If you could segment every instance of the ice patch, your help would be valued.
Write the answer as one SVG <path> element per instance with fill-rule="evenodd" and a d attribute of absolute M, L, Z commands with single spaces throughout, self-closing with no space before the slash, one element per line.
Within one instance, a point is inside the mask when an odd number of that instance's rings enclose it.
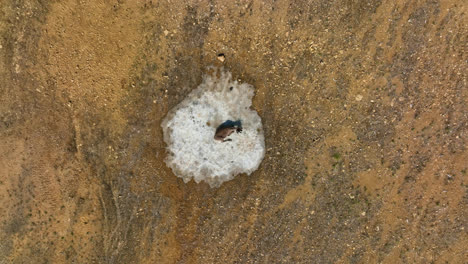
<path fill-rule="evenodd" d="M 172 169 L 176 176 L 183 178 L 185 183 L 193 178 L 196 182 L 205 181 L 212 187 L 219 187 L 223 182 L 231 180 L 240 173 L 245 173 L 249 175 L 258 168 L 264 156 L 265 151 L 264 142 L 264 137 L 261 119 L 255 110 L 250 109 L 254 92 L 253 86 L 244 83 L 240 84 L 232 79 L 231 73 L 214 69 L 214 73 L 205 75 L 202 83 L 179 104 L 171 109 L 161 124 L 164 134 L 164 140 L 167 145 L 168 155 L 165 163 Z M 214 139 L 216 128 L 227 120 L 241 120 L 243 130 L 239 133 L 235 132 L 228 137 L 231 141 L 220 141 Z"/>

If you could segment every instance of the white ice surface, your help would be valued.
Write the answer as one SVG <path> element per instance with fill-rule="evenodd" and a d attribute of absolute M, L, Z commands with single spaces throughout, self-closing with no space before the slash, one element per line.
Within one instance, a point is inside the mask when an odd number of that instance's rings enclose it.
<path fill-rule="evenodd" d="M 168 152 L 166 163 L 178 177 L 182 177 L 185 183 L 193 178 L 196 182 L 205 181 L 212 187 L 217 187 L 222 183 L 230 180 L 240 173 L 250 174 L 258 168 L 264 156 L 265 151 L 262 124 L 259 116 L 255 110 L 250 109 L 255 88 L 248 84 L 241 84 L 231 79 L 231 73 L 218 70 L 211 75 L 205 75 L 201 84 L 193 91 L 178 105 L 171 110 L 161 124 Z M 242 133 L 234 133 L 229 137 L 232 141 L 223 142 L 214 140 L 215 129 L 226 120 L 235 121 L 241 119 L 243 129 Z"/>

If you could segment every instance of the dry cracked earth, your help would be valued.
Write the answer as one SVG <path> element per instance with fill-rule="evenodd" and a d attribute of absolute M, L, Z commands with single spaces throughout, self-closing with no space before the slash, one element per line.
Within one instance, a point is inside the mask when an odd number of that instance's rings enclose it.
<path fill-rule="evenodd" d="M 2 0 L 0 4 L 0 263 L 406 263 L 468 263 L 468 85 L 468 35 L 467 2 L 462 0 L 312 0 L 222 1 L 94 0 L 90 1 Z M 211 188 L 205 183 L 184 183 L 163 163 L 166 153 L 160 124 L 166 113 L 200 83 L 207 66 L 223 67 L 241 81 L 254 85 L 256 92 L 252 106 L 263 119 L 267 153 L 258 171 L 249 176 L 241 175 L 217 188 Z M 218 59 L 218 53 L 225 53 L 224 63 Z"/>

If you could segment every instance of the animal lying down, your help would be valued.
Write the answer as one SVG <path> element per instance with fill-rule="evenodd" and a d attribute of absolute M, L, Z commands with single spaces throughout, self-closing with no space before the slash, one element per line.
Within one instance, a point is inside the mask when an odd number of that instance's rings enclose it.
<path fill-rule="evenodd" d="M 235 131 L 238 133 L 242 132 L 242 127 L 241 120 L 234 121 L 230 120 L 227 120 L 219 126 L 216 130 L 215 134 L 214 139 L 217 140 L 224 142 L 228 141 L 232 141 L 232 139 L 225 139 L 228 137 Z"/>

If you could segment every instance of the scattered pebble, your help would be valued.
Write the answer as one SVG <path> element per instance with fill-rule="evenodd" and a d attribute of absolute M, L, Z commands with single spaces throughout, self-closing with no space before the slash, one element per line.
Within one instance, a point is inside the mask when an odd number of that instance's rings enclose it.
<path fill-rule="evenodd" d="M 164 34 L 166 37 L 169 33 L 169 31 L 168 30 L 164 30 Z"/>
<path fill-rule="evenodd" d="M 224 62 L 225 61 L 225 57 L 224 53 L 222 53 L 218 54 L 218 57 L 217 57 L 219 61 Z"/>
<path fill-rule="evenodd" d="M 362 95 L 357 95 L 355 99 L 357 100 L 355 101 L 360 101 L 364 98 L 363 97 Z"/>

